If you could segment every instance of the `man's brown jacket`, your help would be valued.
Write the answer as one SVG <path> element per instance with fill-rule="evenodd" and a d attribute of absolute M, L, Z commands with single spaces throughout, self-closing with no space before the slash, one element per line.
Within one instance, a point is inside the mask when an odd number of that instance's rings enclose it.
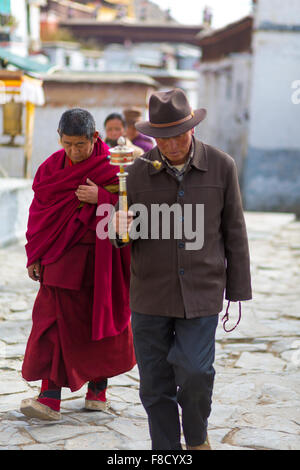
<path fill-rule="evenodd" d="M 235 301 L 248 300 L 252 298 L 248 242 L 236 167 L 234 160 L 227 154 L 194 138 L 194 155 L 181 181 L 180 182 L 164 162 L 159 170 L 139 159 L 129 168 L 127 181 L 129 209 L 133 204 L 141 204 L 148 209 L 148 217 L 142 218 L 141 213 L 136 212 L 139 221 L 143 220 L 139 227 L 143 237 L 131 241 L 131 270 L 130 305 L 132 311 L 145 314 L 189 318 L 213 315 L 222 311 L 224 294 L 227 300 Z M 159 239 L 151 239 L 151 231 L 156 232 L 151 215 L 151 207 L 157 209 L 159 205 L 166 204 L 170 207 L 177 203 L 175 217 L 170 216 L 171 225 L 170 236 L 162 240 L 162 226 L 168 228 L 168 213 L 163 211 L 164 217 L 160 224 Z M 144 155 L 147 159 L 162 161 L 159 151 L 156 147 Z M 190 247 L 196 247 L 189 238 L 192 229 L 198 234 L 198 249 L 187 249 L 187 242 Z M 204 210 L 204 222 L 202 225 L 200 205 L 197 219 L 196 204 L 201 205 Z M 199 243 L 203 231 L 203 244 Z M 177 224 L 177 233 L 174 224 L 174 219 Z M 193 226 L 188 227 L 193 218 Z M 110 240 L 116 245 L 116 240 Z M 180 225 L 182 233 L 180 237 Z"/>

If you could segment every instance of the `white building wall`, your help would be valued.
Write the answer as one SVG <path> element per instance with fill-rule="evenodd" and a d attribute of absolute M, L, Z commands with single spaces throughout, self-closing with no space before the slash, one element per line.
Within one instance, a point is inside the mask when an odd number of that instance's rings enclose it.
<path fill-rule="evenodd" d="M 273 149 L 284 148 L 295 149 L 300 148 L 300 135 L 299 128 L 300 106 L 293 103 L 292 95 L 294 91 L 292 87 L 294 81 L 300 78 L 300 29 L 298 32 L 270 31 L 258 31 L 254 32 L 253 48 L 254 52 L 253 63 L 253 82 L 251 102 L 251 123 L 249 135 L 249 145 L 266 149 Z"/>
<path fill-rule="evenodd" d="M 56 65 L 58 68 L 63 67 L 64 63 L 64 51 L 60 48 L 48 48 L 43 46 L 43 50 L 47 55 L 48 56 L 51 63 Z"/>
<path fill-rule="evenodd" d="M 299 0 L 258 0 L 258 1 L 255 7 L 255 25 L 258 26 L 262 25 L 264 23 L 270 23 L 280 25 L 294 25 L 300 21 L 300 4 Z"/>
<path fill-rule="evenodd" d="M 85 70 L 84 63 L 84 57 L 82 53 L 78 50 L 79 51 L 74 51 L 70 54 L 69 55 L 70 60 L 70 64 L 68 68 L 75 71 Z"/>
<path fill-rule="evenodd" d="M 25 56 L 27 54 L 28 44 L 28 34 L 27 21 L 26 0 L 11 0 L 11 12 L 12 16 L 16 18 L 17 25 L 15 29 L 11 35 L 11 45 L 10 50 L 14 53 Z"/>
<path fill-rule="evenodd" d="M 300 0 L 287 0 L 283 2 L 276 0 L 258 0 L 255 12 L 255 30 L 253 34 L 253 69 L 250 108 L 249 142 L 244 179 L 245 184 L 244 191 L 246 209 L 288 211 L 300 214 L 300 135 L 299 129 L 300 115 L 300 102 L 293 97 L 297 91 L 293 87 L 300 79 Z"/>
<path fill-rule="evenodd" d="M 104 62 L 102 58 L 97 55 L 90 54 L 89 51 L 81 50 L 79 44 L 66 44 L 59 43 L 55 44 L 43 43 L 43 50 L 47 55 L 51 63 L 62 69 L 70 71 L 81 72 L 79 71 L 86 72 L 90 71 L 91 72 L 102 71 L 104 68 Z"/>
<path fill-rule="evenodd" d="M 40 45 L 40 6 L 37 4 L 31 4 L 30 7 L 30 39 L 31 43 L 34 48 L 38 49 Z"/>
<path fill-rule="evenodd" d="M 247 143 L 250 85 L 251 55 L 247 53 L 235 54 L 225 59 L 214 62 L 200 64 L 199 95 L 199 107 L 203 107 L 207 109 L 207 117 L 196 129 L 196 135 L 202 140 L 223 150 L 231 155 L 236 161 L 239 171 L 242 171 L 243 164 L 246 153 Z"/>
<path fill-rule="evenodd" d="M 40 6 L 44 4 L 44 0 L 32 0 L 28 1 L 24 0 L 11 0 L 11 14 L 16 20 L 16 26 L 11 33 L 10 42 L 10 51 L 18 55 L 26 56 L 28 52 L 28 48 L 31 47 L 38 50 L 40 43 Z M 28 10 L 29 12 L 29 20 L 28 17 Z M 28 30 L 28 29 L 30 29 L 30 35 Z M 27 4 L 29 8 L 27 9 Z"/>

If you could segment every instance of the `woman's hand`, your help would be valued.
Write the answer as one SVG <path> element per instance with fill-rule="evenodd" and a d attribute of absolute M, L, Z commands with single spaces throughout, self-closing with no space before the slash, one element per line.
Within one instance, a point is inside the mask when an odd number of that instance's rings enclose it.
<path fill-rule="evenodd" d="M 78 189 L 74 192 L 80 202 L 82 202 L 92 204 L 97 204 L 98 202 L 98 186 L 89 179 L 87 178 L 86 183 L 87 181 L 87 185 L 79 185 Z"/>

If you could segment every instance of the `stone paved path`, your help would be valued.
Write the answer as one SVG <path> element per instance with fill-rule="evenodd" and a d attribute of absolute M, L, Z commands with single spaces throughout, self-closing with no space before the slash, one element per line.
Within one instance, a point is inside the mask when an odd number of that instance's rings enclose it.
<path fill-rule="evenodd" d="M 217 331 L 216 374 L 213 408 L 209 423 L 209 432 L 213 447 L 217 450 L 264 449 L 300 450 L 300 284 L 299 280 L 300 254 L 300 224 L 289 214 L 271 214 L 247 213 L 246 217 L 250 243 L 254 300 L 243 303 L 242 320 L 238 328 L 231 333 L 225 333 L 220 322 Z M 83 410 L 85 387 L 73 394 L 63 388 L 62 421 L 55 423 L 48 423 L 24 417 L 18 410 L 22 398 L 38 395 L 39 383 L 27 383 L 21 378 L 20 370 L 24 351 L 31 324 L 31 310 L 38 286 L 28 278 L 25 269 L 25 256 L 23 246 L 19 244 L 0 250 L 0 449 L 62 449 L 115 450 L 151 449 L 145 413 L 140 403 L 138 393 L 139 378 L 137 369 L 110 380 L 108 394 L 112 408 L 107 412 L 90 412 Z M 232 304 L 232 321 L 237 318 L 237 304 Z"/>

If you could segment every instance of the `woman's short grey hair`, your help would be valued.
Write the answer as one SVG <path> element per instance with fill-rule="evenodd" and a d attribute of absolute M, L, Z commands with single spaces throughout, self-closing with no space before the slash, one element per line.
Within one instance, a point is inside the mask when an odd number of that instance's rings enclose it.
<path fill-rule="evenodd" d="M 79 108 L 72 108 L 72 109 L 65 111 L 62 115 L 59 122 L 58 128 L 58 132 L 61 138 L 63 134 L 69 136 L 85 136 L 91 141 L 96 130 L 96 126 L 95 121 L 92 115 L 86 110 Z"/>

